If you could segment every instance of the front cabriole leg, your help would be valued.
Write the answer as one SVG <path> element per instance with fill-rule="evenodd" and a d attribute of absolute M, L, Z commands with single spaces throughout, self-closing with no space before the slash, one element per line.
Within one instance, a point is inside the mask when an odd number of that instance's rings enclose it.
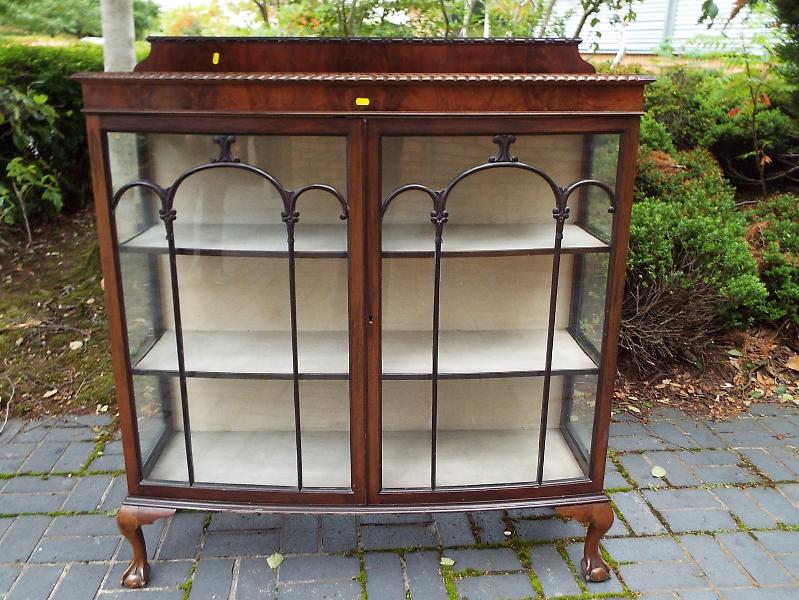
<path fill-rule="evenodd" d="M 583 574 L 586 580 L 592 582 L 601 582 L 610 579 L 610 567 L 600 554 L 599 543 L 602 537 L 612 526 L 614 518 L 614 514 L 609 501 L 556 507 L 557 513 L 563 516 L 570 517 L 578 521 L 589 524 L 584 546 L 584 555 L 581 565 Z"/>
<path fill-rule="evenodd" d="M 122 585 L 127 588 L 132 589 L 144 587 L 148 583 L 150 568 L 147 558 L 146 546 L 141 526 L 154 523 L 157 519 L 170 517 L 175 514 L 175 509 L 154 508 L 123 504 L 117 514 L 117 524 L 120 531 L 130 544 L 132 549 L 132 558 L 122 577 Z"/>

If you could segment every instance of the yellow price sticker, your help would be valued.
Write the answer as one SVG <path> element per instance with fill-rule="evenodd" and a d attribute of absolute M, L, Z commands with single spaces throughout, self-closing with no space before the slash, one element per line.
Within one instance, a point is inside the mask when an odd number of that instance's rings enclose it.
<path fill-rule="evenodd" d="M 355 102 L 356 106 L 369 106 L 370 104 L 370 99 L 365 97 L 356 97 Z"/>
<path fill-rule="evenodd" d="M 219 52 L 214 52 L 212 56 L 212 64 L 216 65 L 219 64 L 220 56 Z"/>

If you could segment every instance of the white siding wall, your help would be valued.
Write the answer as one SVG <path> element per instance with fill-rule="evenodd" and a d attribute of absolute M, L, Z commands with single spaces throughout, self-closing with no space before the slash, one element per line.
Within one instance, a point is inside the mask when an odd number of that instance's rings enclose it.
<path fill-rule="evenodd" d="M 668 10 L 670 1 L 674 2 L 674 25 L 670 43 L 677 52 L 698 51 L 695 39 L 710 35 L 717 35 L 721 32 L 735 0 L 715 0 L 719 10 L 719 16 L 711 29 L 698 22 L 701 11 L 702 0 L 643 0 L 635 4 L 636 20 L 626 26 L 627 53 L 651 53 L 657 51 L 666 36 Z M 604 8 L 600 15 L 601 22 L 593 29 L 588 22 L 583 29 L 581 51 L 592 52 L 594 42 L 598 45 L 597 51 L 601 53 L 615 53 L 619 46 L 619 30 L 610 23 L 611 12 Z M 763 32 L 765 25 L 760 18 L 751 16 L 746 8 L 726 28 L 726 34 L 737 40 L 742 35 L 749 41 L 753 35 Z M 574 32 L 581 14 L 578 0 L 560 0 L 557 5 L 557 13 L 566 18 L 565 34 L 570 37 Z M 602 33 L 599 38 L 594 32 Z"/>

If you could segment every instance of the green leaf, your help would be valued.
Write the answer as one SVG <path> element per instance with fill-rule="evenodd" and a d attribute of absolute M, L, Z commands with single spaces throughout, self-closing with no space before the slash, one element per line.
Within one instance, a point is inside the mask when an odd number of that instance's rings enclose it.
<path fill-rule="evenodd" d="M 659 466 L 653 466 L 651 470 L 651 473 L 653 477 L 661 478 L 665 476 L 666 475 L 666 471 L 663 467 Z"/>
<path fill-rule="evenodd" d="M 38 105 L 42 105 L 46 103 L 48 98 L 47 95 L 43 94 L 34 94 L 32 97 L 34 103 Z"/>
<path fill-rule="evenodd" d="M 276 569 L 283 562 L 284 558 L 282 554 L 276 552 L 266 558 L 267 563 L 271 569 Z"/>
<path fill-rule="evenodd" d="M 764 394 L 763 390 L 758 388 L 754 390 L 750 393 L 750 397 L 754 399 L 758 399 L 763 397 L 765 395 Z"/>
<path fill-rule="evenodd" d="M 731 349 L 727 351 L 728 354 L 732 356 L 738 357 L 742 356 L 742 352 L 740 350 L 736 349 Z"/>

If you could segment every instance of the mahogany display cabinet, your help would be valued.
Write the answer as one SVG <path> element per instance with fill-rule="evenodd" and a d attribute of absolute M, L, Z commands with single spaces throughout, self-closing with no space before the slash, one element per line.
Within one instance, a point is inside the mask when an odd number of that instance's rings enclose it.
<path fill-rule="evenodd" d="M 83 90 L 128 490 L 117 521 L 135 551 L 123 585 L 146 585 L 149 568 L 140 527 L 179 509 L 358 513 L 487 509 L 549 506 L 589 524 L 582 569 L 593 582 L 609 577 L 597 544 L 614 519 L 603 486 L 640 112 L 646 77 L 598 74 L 578 55 L 578 40 L 462 40 L 154 38 L 151 53 L 133 72 L 78 74 Z"/>

